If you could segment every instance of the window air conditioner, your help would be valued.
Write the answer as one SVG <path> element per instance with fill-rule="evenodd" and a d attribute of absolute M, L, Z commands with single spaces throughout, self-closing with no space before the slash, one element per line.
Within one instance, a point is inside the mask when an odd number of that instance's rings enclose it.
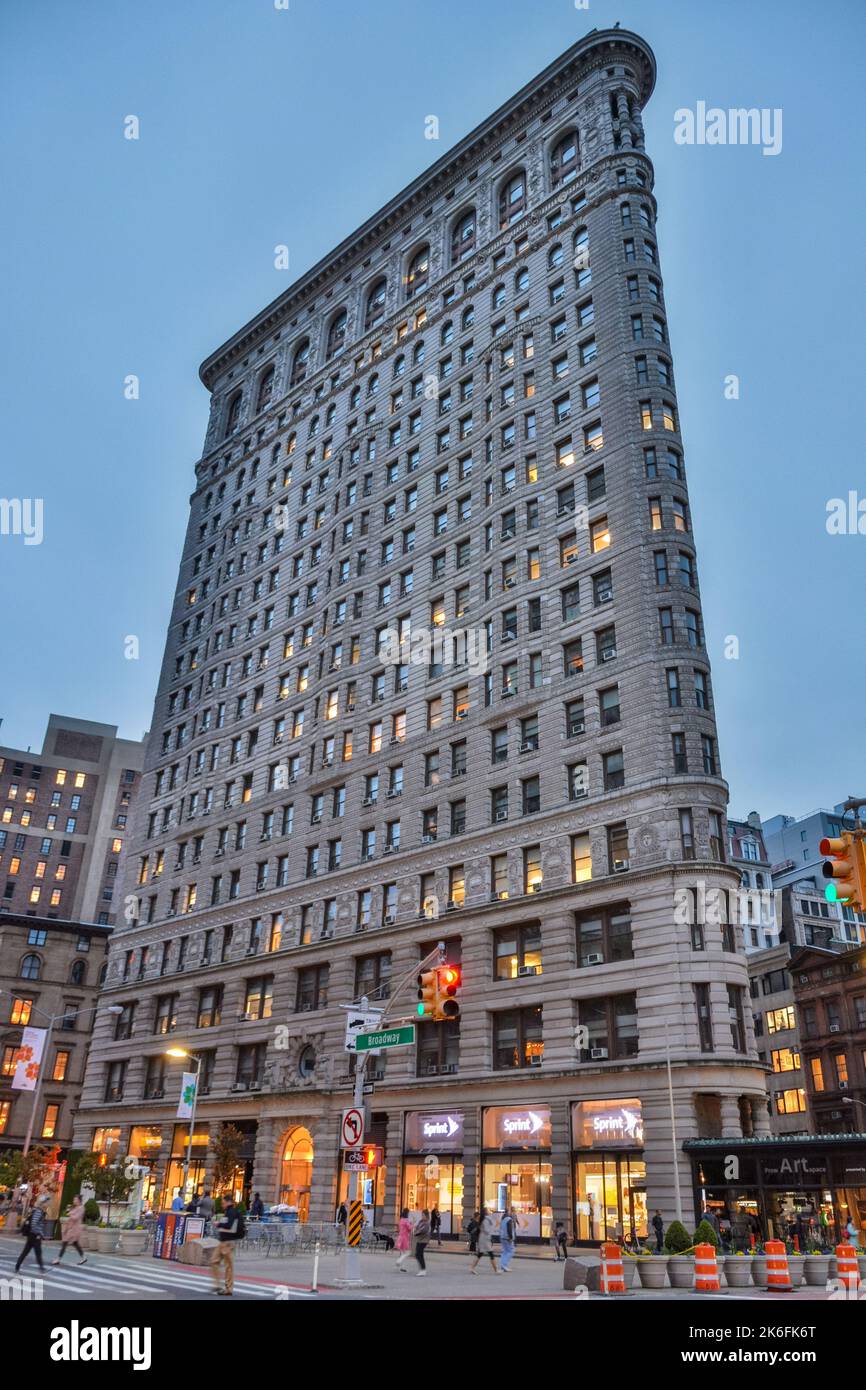
<path fill-rule="evenodd" d="M 604 662 L 610 661 L 616 658 L 617 654 L 616 648 L 604 650 L 601 655 L 603 663 Z"/>
<path fill-rule="evenodd" d="M 537 975 L 539 972 L 539 967 L 532 965 L 524 965 L 518 967 L 518 977 L 533 976 Z"/>
<path fill-rule="evenodd" d="M 541 1067 L 543 1059 L 541 1055 L 534 1054 L 530 1056 L 530 1066 L 535 1067 Z"/>
<path fill-rule="evenodd" d="M 830 1033 L 836 1033 L 840 1032 L 840 1026 L 837 1022 L 836 1024 L 830 1024 L 829 1029 Z"/>
<path fill-rule="evenodd" d="M 608 1049 L 602 1047 L 590 1048 L 590 1055 L 592 1060 L 608 1060 Z"/>
<path fill-rule="evenodd" d="M 501 822 L 508 819 L 508 811 L 505 809 L 500 809 L 495 812 L 495 822 Z"/>
<path fill-rule="evenodd" d="M 604 957 L 602 953 L 591 953 L 586 956 L 582 962 L 583 966 L 592 966 L 604 963 Z"/>

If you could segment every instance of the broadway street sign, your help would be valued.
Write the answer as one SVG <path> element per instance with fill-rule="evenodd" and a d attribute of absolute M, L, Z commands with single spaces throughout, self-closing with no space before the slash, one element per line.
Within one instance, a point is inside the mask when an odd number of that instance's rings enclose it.
<path fill-rule="evenodd" d="M 415 1040 L 415 1027 L 413 1023 L 405 1026 L 373 1032 L 359 1033 L 356 1038 L 355 1045 L 357 1052 L 414 1044 Z"/>

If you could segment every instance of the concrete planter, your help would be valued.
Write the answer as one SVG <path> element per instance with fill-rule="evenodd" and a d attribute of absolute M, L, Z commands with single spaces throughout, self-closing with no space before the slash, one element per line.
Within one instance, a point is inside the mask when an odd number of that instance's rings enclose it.
<path fill-rule="evenodd" d="M 804 1257 L 805 1281 L 807 1286 L 818 1287 L 825 1287 L 830 1273 L 831 1258 L 829 1254 L 815 1254 Z"/>
<path fill-rule="evenodd" d="M 746 1256 L 730 1256 L 724 1256 L 723 1265 L 726 1283 L 730 1288 L 743 1288 L 751 1286 L 752 1278 L 752 1260 Z"/>
<path fill-rule="evenodd" d="M 690 1255 L 671 1255 L 668 1261 L 668 1271 L 671 1287 L 682 1289 L 694 1289 L 694 1258 Z"/>
<path fill-rule="evenodd" d="M 752 1279 L 755 1286 L 766 1289 L 768 1287 L 767 1258 L 765 1255 L 747 1256 L 751 1267 Z"/>
<path fill-rule="evenodd" d="M 650 1257 L 644 1257 L 635 1261 L 641 1286 L 650 1289 L 660 1289 L 665 1286 L 668 1262 L 668 1257 L 663 1254 Z"/>
<path fill-rule="evenodd" d="M 81 1235 L 80 1243 L 83 1250 L 88 1251 L 97 1249 L 95 1240 L 96 1232 L 96 1228 L 90 1225 L 83 1225 Z"/>
<path fill-rule="evenodd" d="M 790 1254 L 788 1257 L 788 1265 L 792 1287 L 797 1288 L 801 1287 L 804 1281 L 805 1273 L 805 1261 L 806 1257 L 802 1255 Z"/>
<path fill-rule="evenodd" d="M 96 1238 L 96 1242 L 93 1248 L 101 1253 L 113 1253 L 117 1245 L 119 1232 L 116 1228 L 97 1228 L 95 1234 Z"/>
<path fill-rule="evenodd" d="M 858 1263 L 859 1275 L 861 1283 L 866 1283 L 866 1254 L 858 1254 Z"/>
<path fill-rule="evenodd" d="M 145 1252 L 148 1244 L 148 1236 L 146 1230 L 122 1230 L 120 1236 L 119 1253 L 123 1255 L 140 1256 Z"/>
<path fill-rule="evenodd" d="M 623 1266 L 623 1280 L 627 1290 L 633 1286 L 636 1276 L 636 1268 L 637 1260 L 633 1258 L 624 1255 L 622 1260 Z"/>

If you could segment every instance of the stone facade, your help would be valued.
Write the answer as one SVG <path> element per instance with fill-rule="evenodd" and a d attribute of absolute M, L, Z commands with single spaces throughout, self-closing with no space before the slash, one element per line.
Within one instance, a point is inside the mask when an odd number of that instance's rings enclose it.
<path fill-rule="evenodd" d="M 252 1189 L 276 1199 L 287 1136 L 309 1133 L 315 1156 L 301 1206 L 314 1219 L 330 1218 L 339 1199 L 338 1119 L 352 1097 L 342 1006 L 365 996 L 411 1014 L 419 962 L 440 938 L 463 969 L 460 1027 L 421 1024 L 422 1041 L 376 1060 L 367 1136 L 385 1149 L 386 1167 L 368 1194 L 377 1219 L 391 1225 L 407 1191 L 406 1114 L 460 1111 L 463 1172 L 451 1178 L 449 1221 L 499 1197 L 513 1144 L 497 1167 L 493 1107 L 530 1108 L 546 1150 L 527 1149 L 526 1231 L 543 1236 L 554 1218 L 589 1231 L 641 1222 L 644 1202 L 673 1215 L 675 1180 L 688 1193 L 688 1162 L 672 1153 L 668 1063 L 678 1141 L 710 1129 L 732 1136 L 767 1130 L 764 1073 L 756 1061 L 741 941 L 708 924 L 700 945 L 676 912 L 694 888 L 728 890 L 739 880 L 726 861 L 722 781 L 658 253 L 652 166 L 645 152 L 641 113 L 654 85 L 654 58 L 642 39 L 620 30 L 595 33 L 574 46 L 210 357 L 201 369 L 212 400 L 153 718 L 127 892 L 139 899 L 139 917 L 113 940 L 107 992 L 129 1009 L 122 1036 L 100 1024 L 80 1124 L 81 1143 L 109 1124 L 124 1148 L 134 1125 L 171 1125 L 178 1087 L 154 1067 L 166 1034 L 203 1057 L 202 1129 L 230 1119 L 258 1122 Z M 383 661 L 383 631 L 427 633 L 477 628 L 484 660 L 463 667 Z M 630 1166 L 634 1210 L 611 1209 L 592 1164 L 603 1159 Z M 602 1146 L 572 1161 L 571 1105 L 593 1102 Z M 624 1100 L 643 1121 L 616 1147 Z"/>

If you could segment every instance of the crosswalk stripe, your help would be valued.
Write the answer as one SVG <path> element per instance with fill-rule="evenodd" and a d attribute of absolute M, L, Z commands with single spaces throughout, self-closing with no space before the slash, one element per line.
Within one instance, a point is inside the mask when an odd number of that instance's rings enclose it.
<path fill-rule="evenodd" d="M 40 1275 L 35 1265 L 32 1270 L 22 1269 L 22 1276 L 40 1277 L 46 1285 L 79 1293 L 85 1290 L 95 1292 L 118 1284 L 117 1272 L 123 1271 L 123 1287 L 141 1292 L 168 1291 L 200 1292 L 213 1286 L 211 1276 L 200 1276 L 177 1270 L 130 1269 L 127 1263 L 113 1262 L 109 1267 L 88 1264 L 87 1268 L 77 1266 L 74 1273 L 71 1268 L 61 1272 L 47 1265 L 44 1275 Z M 257 1298 L 275 1297 L 275 1285 L 250 1282 L 242 1279 L 236 1282 L 237 1290 Z M 15 1260 L 0 1258 L 0 1263 L 13 1267 Z M 308 1291 L 299 1291 L 298 1296 L 314 1296 Z"/>
<path fill-rule="evenodd" d="M 154 1266 L 143 1270 L 139 1265 L 135 1270 L 136 1277 L 146 1277 L 155 1278 L 168 1277 L 173 1282 L 187 1282 L 199 1286 L 212 1284 L 212 1275 L 208 1272 L 196 1273 L 187 1268 L 180 1268 L 172 1262 L 154 1262 Z M 247 1289 L 256 1289 L 273 1294 L 275 1287 L 286 1287 L 299 1296 L 313 1296 L 312 1291 L 301 1286 L 295 1286 L 286 1281 L 276 1280 L 272 1282 L 254 1279 L 244 1274 L 235 1264 L 235 1282 Z M 113 1269 L 129 1271 L 129 1264 L 122 1260 L 113 1260 L 109 1259 Z M 163 1263 L 169 1264 L 165 1274 L 158 1266 Z M 109 1262 L 104 1257 L 99 1261 L 102 1266 Z"/>

